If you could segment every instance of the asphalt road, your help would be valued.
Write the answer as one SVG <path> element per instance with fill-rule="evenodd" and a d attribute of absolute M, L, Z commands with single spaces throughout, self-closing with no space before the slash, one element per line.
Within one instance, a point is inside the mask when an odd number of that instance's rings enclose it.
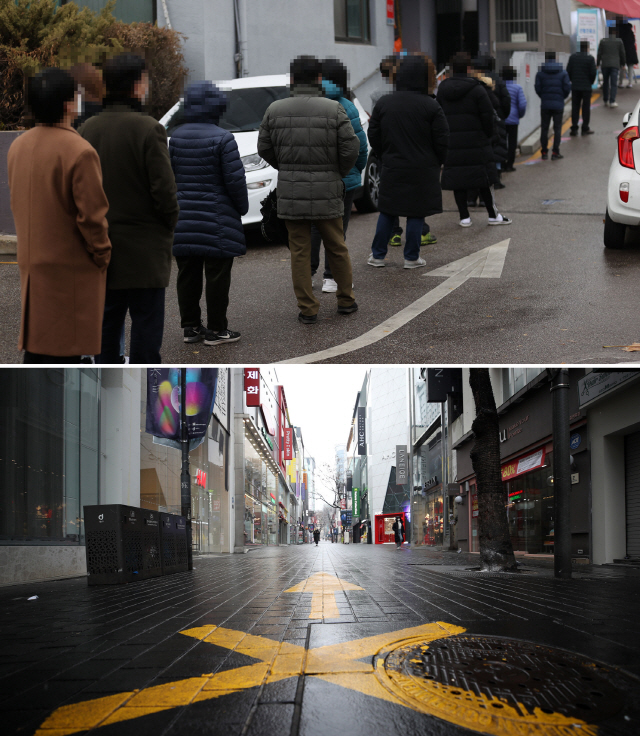
<path fill-rule="evenodd" d="M 477 557 L 389 545 L 333 545 L 324 541 L 319 545 L 262 548 L 245 555 L 218 555 L 195 559 L 193 571 L 119 586 L 88 587 L 85 578 L 15 586 L 1 590 L 0 715 L 4 733 L 46 736 L 93 733 L 109 736 L 274 736 L 331 736 L 345 732 L 353 736 L 436 736 L 473 734 L 559 736 L 575 733 L 591 736 L 633 736 L 640 724 L 640 643 L 636 634 L 640 570 L 575 566 L 573 580 L 554 580 L 550 567 L 526 561 L 518 574 L 487 574 L 471 571 Z"/>
<path fill-rule="evenodd" d="M 366 264 L 378 215 L 353 215 L 348 233 L 359 312 L 346 317 L 337 315 L 334 294 L 321 294 L 320 322 L 313 326 L 297 322 L 298 312 L 290 281 L 289 253 L 285 247 L 264 245 L 257 231 L 250 232 L 248 253 L 234 264 L 228 326 L 243 335 L 237 344 L 220 347 L 183 344 L 175 291 L 175 268 L 168 294 L 163 356 L 164 363 L 267 363 L 299 358 L 343 344 L 373 330 L 447 280 L 443 277 L 424 274 L 509 238 L 508 250 L 500 278 L 471 278 L 420 313 L 374 343 L 348 352 L 342 349 L 319 361 L 343 363 L 623 363 L 640 361 L 640 353 L 627 353 L 617 347 L 640 341 L 637 312 L 640 271 L 640 233 L 631 233 L 625 250 L 605 250 L 602 239 L 607 178 L 623 114 L 632 109 L 640 94 L 637 87 L 618 91 L 619 108 L 612 110 L 595 101 L 591 122 L 596 135 L 564 139 L 562 146 L 563 160 L 543 162 L 537 157 L 519 159 L 516 172 L 503 175 L 507 187 L 496 195 L 500 210 L 514 219 L 510 227 L 488 227 L 484 210 L 472 213 L 473 227 L 460 229 L 451 193 L 445 193 L 445 213 L 428 220 L 439 243 L 421 250 L 428 267 L 409 271 L 403 270 L 401 249 L 391 248 L 385 269 L 373 269 Z M 1 265 L 0 272 L 0 361 L 8 363 L 20 361 L 16 346 L 19 317 L 19 283 L 16 265 Z M 316 275 L 316 290 L 319 294 L 322 280 Z"/>

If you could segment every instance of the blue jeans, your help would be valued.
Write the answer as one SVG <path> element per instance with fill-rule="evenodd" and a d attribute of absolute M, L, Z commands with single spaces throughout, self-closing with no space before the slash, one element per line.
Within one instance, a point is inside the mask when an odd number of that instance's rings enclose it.
<path fill-rule="evenodd" d="M 614 67 L 602 67 L 603 83 L 603 102 L 608 102 L 612 103 L 615 102 L 617 91 L 617 86 L 619 69 Z"/>
<path fill-rule="evenodd" d="M 386 256 L 387 252 L 388 243 L 393 232 L 394 226 L 397 220 L 394 216 L 380 212 L 376 230 L 372 245 L 372 254 L 374 258 L 382 260 Z M 406 236 L 404 251 L 404 258 L 408 261 L 414 261 L 419 258 L 421 237 L 424 219 L 417 217 L 411 218 L 407 217 Z"/>
<path fill-rule="evenodd" d="M 394 216 L 394 223 L 393 234 L 402 235 L 403 231 L 400 225 L 400 220 L 399 216 Z M 420 233 L 424 236 L 430 233 L 430 227 L 428 223 L 427 224 L 426 219 L 423 222 L 422 233 Z"/>

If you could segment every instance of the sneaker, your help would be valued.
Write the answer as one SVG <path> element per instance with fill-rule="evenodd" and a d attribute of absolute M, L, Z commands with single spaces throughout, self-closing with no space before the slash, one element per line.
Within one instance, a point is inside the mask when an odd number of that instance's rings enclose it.
<path fill-rule="evenodd" d="M 415 260 L 404 260 L 404 269 L 413 269 L 421 267 L 426 265 L 426 260 L 419 258 Z"/>
<path fill-rule="evenodd" d="M 322 292 L 327 293 L 336 292 L 338 288 L 337 282 L 333 279 L 325 278 L 323 281 Z"/>
<path fill-rule="evenodd" d="M 304 324 L 313 324 L 317 322 L 317 314 L 315 315 L 305 315 L 301 313 L 299 313 L 298 318 L 298 320 Z"/>
<path fill-rule="evenodd" d="M 569 134 L 572 137 L 574 137 L 578 135 L 578 131 L 576 130 L 571 130 Z"/>
<path fill-rule="evenodd" d="M 541 155 L 541 159 L 543 160 L 547 160 L 548 158 L 548 153 L 546 152 L 542 152 Z"/>
<path fill-rule="evenodd" d="M 610 108 L 616 108 L 618 107 L 618 103 L 616 102 L 610 102 L 609 105 Z"/>
<path fill-rule="evenodd" d="M 373 254 L 371 254 L 368 259 L 367 263 L 372 266 L 375 267 L 384 267 L 385 265 L 384 259 L 378 259 L 374 258 Z"/>
<path fill-rule="evenodd" d="M 421 247 L 424 246 L 435 244 L 437 243 L 437 238 L 430 232 L 421 236 Z"/>
<path fill-rule="evenodd" d="M 551 160 L 558 160 L 564 158 L 564 156 L 558 152 L 554 152 L 553 154 L 552 152 Z"/>
<path fill-rule="evenodd" d="M 201 324 L 195 327 L 190 327 L 184 328 L 183 335 L 184 335 L 183 340 L 186 343 L 193 343 L 198 342 L 204 338 L 206 333 L 205 327 Z"/>
<path fill-rule="evenodd" d="M 338 306 L 338 313 L 344 315 L 351 314 L 358 311 L 358 304 L 354 301 L 352 305 L 348 306 Z"/>
<path fill-rule="evenodd" d="M 494 189 L 499 190 L 503 189 L 507 186 L 504 184 L 500 181 L 499 181 L 494 185 Z"/>
<path fill-rule="evenodd" d="M 240 333 L 227 330 L 216 332 L 208 330 L 204 340 L 204 344 L 209 346 L 230 343 L 238 341 L 241 337 Z"/>
<path fill-rule="evenodd" d="M 488 218 L 488 225 L 508 225 L 512 224 L 512 220 L 500 214 L 498 214 L 496 218 Z"/>
<path fill-rule="evenodd" d="M 389 246 L 401 246 L 402 244 L 401 235 L 399 234 L 394 234 L 389 241 Z"/>
<path fill-rule="evenodd" d="M 610 104 L 606 101 L 603 101 L 603 105 L 606 107 L 610 106 L 608 105 Z"/>
<path fill-rule="evenodd" d="M 460 220 L 459 225 L 462 227 L 466 228 L 471 227 L 472 223 L 471 219 L 469 218 L 465 218 Z"/>
<path fill-rule="evenodd" d="M 589 135 L 594 134 L 594 131 L 589 129 L 588 130 L 584 130 L 582 131 L 582 135 Z"/>

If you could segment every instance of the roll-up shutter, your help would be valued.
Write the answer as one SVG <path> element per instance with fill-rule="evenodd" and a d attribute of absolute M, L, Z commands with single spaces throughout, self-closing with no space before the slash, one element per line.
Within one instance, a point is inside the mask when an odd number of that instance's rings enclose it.
<path fill-rule="evenodd" d="M 625 436 L 625 489 L 626 511 L 626 545 L 627 555 L 633 558 L 640 558 L 640 432 Z"/>

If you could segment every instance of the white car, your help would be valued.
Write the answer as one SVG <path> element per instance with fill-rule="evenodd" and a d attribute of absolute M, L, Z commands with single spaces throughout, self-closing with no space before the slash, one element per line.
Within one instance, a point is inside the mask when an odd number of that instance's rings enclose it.
<path fill-rule="evenodd" d="M 627 226 L 640 226 L 640 107 L 640 101 L 631 113 L 624 114 L 623 122 L 624 128 L 617 138 L 617 150 L 610 168 L 607 195 L 607 207 L 605 216 L 604 245 L 609 248 L 621 248 L 624 244 Z"/>
<path fill-rule="evenodd" d="M 241 78 L 215 83 L 228 95 L 228 107 L 219 122 L 219 126 L 233 133 L 245 171 L 248 191 L 249 205 L 248 213 L 242 218 L 243 225 L 259 224 L 261 220 L 260 203 L 277 184 L 277 172 L 257 154 L 258 130 L 268 106 L 274 101 L 290 97 L 290 75 L 272 75 Z M 356 195 L 356 205 L 360 211 L 371 211 L 376 210 L 379 179 L 377 161 L 370 155 L 363 174 L 363 188 Z M 184 123 L 182 98 L 159 120 L 165 127 L 169 137 L 178 126 Z M 358 110 L 363 128 L 366 134 L 368 127 L 368 116 L 356 98 L 354 102 Z"/>

